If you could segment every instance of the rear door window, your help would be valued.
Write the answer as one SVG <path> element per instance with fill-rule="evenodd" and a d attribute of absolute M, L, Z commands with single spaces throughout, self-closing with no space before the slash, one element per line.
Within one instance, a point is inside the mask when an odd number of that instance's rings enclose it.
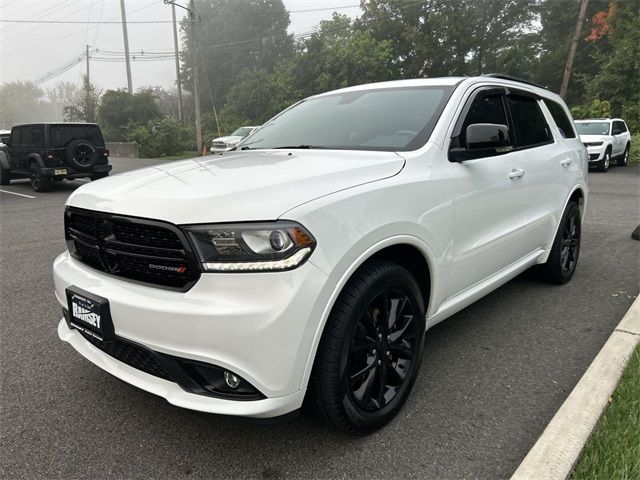
<path fill-rule="evenodd" d="M 51 125 L 50 130 L 51 146 L 55 148 L 65 148 L 72 140 L 87 140 L 96 147 L 104 147 L 104 141 L 100 130 L 97 125 L 79 125 L 70 124 L 66 125 Z"/>
<path fill-rule="evenodd" d="M 544 98 L 546 99 L 542 99 L 549 110 L 563 138 L 575 138 L 576 136 L 573 126 L 571 121 L 567 115 L 563 107 L 558 103 L 554 101 Z"/>
<path fill-rule="evenodd" d="M 550 129 L 538 103 L 534 97 L 515 95 L 508 95 L 508 103 L 513 121 L 517 142 L 517 146 L 523 148 L 528 148 L 546 144 L 552 141 Z"/>

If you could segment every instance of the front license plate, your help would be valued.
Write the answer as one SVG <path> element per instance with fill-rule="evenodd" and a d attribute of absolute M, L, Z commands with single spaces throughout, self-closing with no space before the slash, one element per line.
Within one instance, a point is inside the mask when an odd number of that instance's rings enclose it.
<path fill-rule="evenodd" d="M 68 170 L 66 169 L 54 169 L 54 175 L 66 175 L 68 174 Z"/>
<path fill-rule="evenodd" d="M 114 335 L 113 323 L 111 318 L 108 300 L 104 298 L 85 291 L 75 286 L 72 286 L 66 289 L 67 301 L 69 308 L 69 315 L 67 319 L 69 326 L 85 333 L 100 341 L 106 342 L 113 339 Z"/>

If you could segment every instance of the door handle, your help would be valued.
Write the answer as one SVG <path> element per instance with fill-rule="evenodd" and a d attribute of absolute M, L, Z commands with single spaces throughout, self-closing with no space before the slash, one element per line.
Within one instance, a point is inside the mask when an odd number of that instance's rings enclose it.
<path fill-rule="evenodd" d="M 564 159 L 560 161 L 560 165 L 563 167 L 567 167 L 568 166 L 572 163 L 572 159 Z"/>
<path fill-rule="evenodd" d="M 516 179 L 522 177 L 525 173 L 525 169 L 521 168 L 517 169 L 512 169 L 509 173 L 509 175 L 508 175 L 510 179 Z"/>

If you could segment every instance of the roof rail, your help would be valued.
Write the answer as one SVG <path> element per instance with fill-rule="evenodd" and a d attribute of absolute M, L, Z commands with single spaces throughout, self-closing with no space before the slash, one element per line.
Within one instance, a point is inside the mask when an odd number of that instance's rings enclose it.
<path fill-rule="evenodd" d="M 549 90 L 548 86 L 544 86 L 524 79 L 509 75 L 494 73 L 490 73 L 486 74 L 482 74 L 481 76 L 491 77 L 501 79 L 514 81 L 531 85 L 542 89 Z"/>

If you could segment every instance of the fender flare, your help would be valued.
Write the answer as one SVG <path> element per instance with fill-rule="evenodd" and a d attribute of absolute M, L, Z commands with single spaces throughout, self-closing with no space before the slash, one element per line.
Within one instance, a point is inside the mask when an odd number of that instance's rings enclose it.
<path fill-rule="evenodd" d="M 567 196 L 563 206 L 562 213 L 559 218 L 549 245 L 545 252 L 538 260 L 538 264 L 545 264 L 551 252 L 551 247 L 557 235 L 560 226 L 560 222 L 570 200 L 576 191 L 580 191 L 582 195 L 582 201 L 579 206 L 581 222 L 583 222 L 586 214 L 587 198 L 587 190 L 586 185 L 580 184 L 576 184 L 572 189 Z"/>
<path fill-rule="evenodd" d="M 313 366 L 321 338 L 325 328 L 328 318 L 339 295 L 348 281 L 359 267 L 375 254 L 383 249 L 394 245 L 407 244 L 417 248 L 424 256 L 429 268 L 431 275 L 429 298 L 434 299 L 434 292 L 438 286 L 437 281 L 437 269 L 435 259 L 431 251 L 427 245 L 419 239 L 411 235 L 398 235 L 381 240 L 370 246 L 364 251 L 360 253 L 355 261 L 351 263 L 347 269 L 341 273 L 339 279 L 333 286 L 328 301 L 324 302 L 324 307 L 317 326 L 302 376 L 300 386 L 301 390 L 307 388 Z M 429 312 L 432 308 L 431 301 L 430 304 L 425 306 L 427 313 L 427 318 Z"/>
<path fill-rule="evenodd" d="M 45 164 L 40 155 L 36 153 L 31 153 L 33 154 L 29 154 L 27 158 L 30 165 L 35 162 L 41 168 L 45 168 Z"/>
<path fill-rule="evenodd" d="M 0 168 L 7 170 L 10 170 L 10 166 L 8 160 L 7 155 L 4 151 L 0 151 Z"/>

